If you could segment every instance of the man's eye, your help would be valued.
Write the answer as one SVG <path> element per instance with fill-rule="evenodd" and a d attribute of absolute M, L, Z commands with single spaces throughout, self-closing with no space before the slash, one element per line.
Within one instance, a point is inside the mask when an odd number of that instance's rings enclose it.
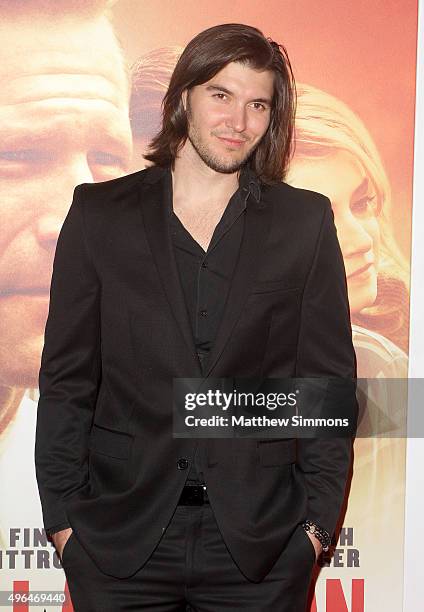
<path fill-rule="evenodd" d="M 39 149 L 17 149 L 19 150 L 0 151 L 0 159 L 6 161 L 15 162 L 32 163 L 49 161 L 52 159 L 52 155 L 50 152 Z"/>
<path fill-rule="evenodd" d="M 253 105 L 255 109 L 255 110 L 259 110 L 262 111 L 266 110 L 266 108 L 264 104 L 256 102 L 254 102 Z"/>
<path fill-rule="evenodd" d="M 221 100 L 223 100 L 227 98 L 226 94 L 225 94 L 221 92 L 219 93 L 217 93 L 212 96 L 215 97 Z"/>
<path fill-rule="evenodd" d="M 89 154 L 90 162 L 101 165 L 107 165 L 114 166 L 118 165 L 122 166 L 126 165 L 122 157 L 118 156 L 105 152 L 100 151 L 96 151 Z"/>

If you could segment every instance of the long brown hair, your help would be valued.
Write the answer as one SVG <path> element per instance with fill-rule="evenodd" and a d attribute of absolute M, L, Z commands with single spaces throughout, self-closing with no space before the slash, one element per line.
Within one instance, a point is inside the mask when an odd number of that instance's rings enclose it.
<path fill-rule="evenodd" d="M 222 24 L 203 31 L 188 43 L 176 65 L 163 101 L 162 126 L 159 132 L 152 140 L 145 158 L 158 166 L 173 165 L 179 149 L 184 145 L 188 134 L 188 123 L 182 100 L 182 93 L 213 78 L 218 72 L 231 62 L 245 63 L 257 70 L 271 70 L 274 74 L 274 93 L 272 103 L 270 123 L 266 133 L 250 158 L 251 166 L 261 180 L 266 183 L 280 182 L 284 176 L 293 151 L 293 136 L 296 101 L 296 91 L 294 78 L 286 49 L 281 45 L 265 37 L 261 31 L 256 28 L 241 24 Z"/>

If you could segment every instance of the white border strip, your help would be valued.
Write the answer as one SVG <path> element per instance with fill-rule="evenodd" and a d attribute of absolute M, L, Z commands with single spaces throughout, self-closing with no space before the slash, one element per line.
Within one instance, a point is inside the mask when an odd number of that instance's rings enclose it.
<path fill-rule="evenodd" d="M 411 280 L 411 318 L 410 323 L 409 378 L 424 378 L 424 202 L 424 11 L 423 0 L 420 0 L 418 10 L 418 41 L 417 64 L 415 130 L 412 227 Z M 423 559 L 424 531 L 424 439 L 409 437 L 407 444 L 405 519 L 404 595 L 404 612 L 416 612 L 423 609 L 424 595 L 424 563 Z"/>

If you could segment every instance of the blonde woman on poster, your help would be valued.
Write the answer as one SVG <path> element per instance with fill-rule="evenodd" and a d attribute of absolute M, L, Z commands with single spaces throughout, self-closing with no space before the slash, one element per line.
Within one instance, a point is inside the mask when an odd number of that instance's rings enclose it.
<path fill-rule="evenodd" d="M 358 362 L 358 378 L 368 379 L 363 386 L 366 391 L 363 408 L 365 419 L 369 410 L 376 408 L 382 419 L 373 421 L 369 430 L 355 440 L 355 456 L 352 485 L 344 525 L 353 529 L 354 545 L 360 552 L 358 566 L 337 573 L 341 576 L 366 576 L 366 606 L 381 604 L 385 587 L 401 580 L 402 566 L 405 440 L 394 433 L 394 437 L 383 439 L 385 418 L 396 420 L 402 417 L 402 407 L 406 406 L 407 351 L 409 295 L 409 272 L 407 263 L 395 241 L 392 227 L 390 186 L 376 146 L 362 121 L 347 105 L 328 93 L 306 84 L 297 84 L 296 147 L 286 181 L 296 186 L 320 191 L 330 197 L 346 270 L 354 344 Z M 400 605 L 401 590 L 400 585 L 395 594 L 391 593 L 385 609 L 397 611 Z M 336 575 L 334 567 L 324 573 L 328 578 Z"/>

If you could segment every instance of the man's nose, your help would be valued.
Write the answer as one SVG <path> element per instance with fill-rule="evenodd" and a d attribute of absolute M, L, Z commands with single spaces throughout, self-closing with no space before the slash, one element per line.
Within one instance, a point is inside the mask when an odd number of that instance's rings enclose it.
<path fill-rule="evenodd" d="M 39 243 L 45 248 L 55 248 L 58 236 L 72 201 L 74 189 L 79 183 L 93 183 L 93 175 L 86 160 L 81 159 L 62 168 L 55 176 L 49 177 L 46 182 L 47 187 L 45 192 L 47 201 L 42 208 L 42 212 L 37 218 L 35 228 L 36 237 Z"/>
<path fill-rule="evenodd" d="M 235 105 L 231 110 L 231 112 L 227 119 L 226 126 L 237 132 L 243 132 L 246 128 L 246 110 L 244 106 L 240 105 Z"/>

